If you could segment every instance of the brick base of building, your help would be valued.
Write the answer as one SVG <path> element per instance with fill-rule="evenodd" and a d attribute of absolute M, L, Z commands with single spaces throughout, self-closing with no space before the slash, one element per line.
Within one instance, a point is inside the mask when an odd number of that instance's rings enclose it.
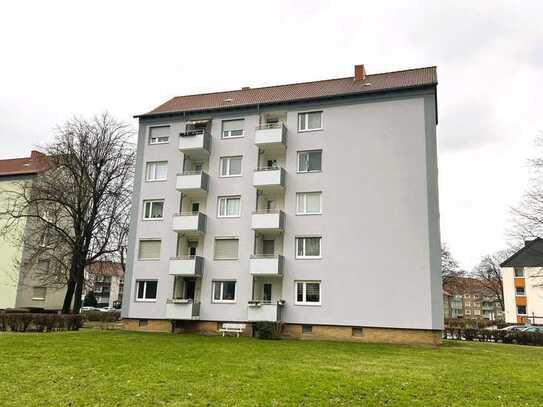
<path fill-rule="evenodd" d="M 281 337 L 289 339 L 318 340 L 332 340 L 377 343 L 431 345 L 435 346 L 442 344 L 442 338 L 441 331 L 432 330 L 386 328 L 338 326 L 328 325 L 311 325 L 311 329 L 304 332 L 303 325 L 299 324 L 283 324 Z M 123 324 L 125 330 L 135 331 L 156 332 L 194 333 L 211 336 L 218 335 L 221 322 L 213 321 L 186 321 L 152 320 L 124 319 Z M 253 335 L 252 323 L 246 323 L 246 330 L 240 335 L 249 337 Z"/>

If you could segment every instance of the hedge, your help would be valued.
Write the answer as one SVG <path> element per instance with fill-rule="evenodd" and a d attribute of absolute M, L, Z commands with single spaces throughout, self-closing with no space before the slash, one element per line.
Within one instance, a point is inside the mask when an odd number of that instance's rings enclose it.
<path fill-rule="evenodd" d="M 527 345 L 543 346 L 543 333 L 524 332 L 516 331 L 502 331 L 498 330 L 476 329 L 447 328 L 444 330 L 445 338 L 450 339 L 473 341 L 476 340 L 482 342 L 494 342 L 511 343 Z"/>
<path fill-rule="evenodd" d="M 18 332 L 35 331 L 40 332 L 63 331 L 78 331 L 82 324 L 82 316 L 75 314 L 61 314 L 41 313 L 19 312 L 2 312 L 0 315 L 0 331 L 5 331 L 10 330 L 14 332 Z"/>
<path fill-rule="evenodd" d="M 85 320 L 89 321 L 108 322 L 115 322 L 119 321 L 121 316 L 119 311 L 110 311 L 106 312 L 98 311 L 86 311 L 82 313 Z"/>

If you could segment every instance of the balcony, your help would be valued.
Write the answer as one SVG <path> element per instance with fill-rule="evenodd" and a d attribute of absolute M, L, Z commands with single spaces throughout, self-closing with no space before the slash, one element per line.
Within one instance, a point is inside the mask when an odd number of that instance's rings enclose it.
<path fill-rule="evenodd" d="M 283 301 L 280 301 L 269 303 L 262 302 L 253 300 L 248 302 L 248 321 L 265 321 L 276 322 L 281 321 L 281 313 L 283 305 Z"/>
<path fill-rule="evenodd" d="M 174 320 L 188 320 L 199 319 L 200 309 L 200 303 L 189 299 L 168 299 L 166 305 L 166 318 Z"/>
<path fill-rule="evenodd" d="M 282 231 L 284 228 L 285 219 L 285 215 L 283 211 L 279 210 L 264 210 L 260 211 L 257 211 L 252 214 L 251 227 L 253 230 L 262 231 Z"/>
<path fill-rule="evenodd" d="M 202 276 L 204 261 L 203 257 L 199 256 L 182 256 L 178 257 L 170 258 L 169 265 L 169 275 L 179 276 L 194 277 Z"/>
<path fill-rule="evenodd" d="M 178 148 L 183 154 L 190 153 L 191 158 L 196 159 L 207 157 L 210 153 L 211 141 L 211 135 L 207 131 L 203 129 L 197 130 L 188 130 L 179 134 L 179 143 Z"/>
<path fill-rule="evenodd" d="M 283 149 L 286 148 L 286 128 L 283 122 L 277 123 L 270 123 L 257 127 L 255 134 L 255 144 L 261 148 L 270 147 L 278 147 Z"/>
<path fill-rule="evenodd" d="M 173 215 L 172 228 L 175 232 L 182 233 L 188 233 L 201 234 L 205 233 L 207 221 L 206 215 L 200 212 L 190 212 Z"/>
<path fill-rule="evenodd" d="M 284 257 L 281 255 L 252 255 L 249 260 L 249 266 L 250 274 L 257 276 L 282 276 L 283 274 Z"/>
<path fill-rule="evenodd" d="M 258 188 L 266 191 L 281 190 L 285 189 L 285 171 L 283 168 L 275 167 L 266 167 L 254 170 L 253 181 L 253 185 Z"/>
<path fill-rule="evenodd" d="M 177 175 L 176 184 L 176 189 L 181 192 L 188 193 L 207 193 L 208 190 L 209 178 L 208 174 L 202 171 L 186 171 Z"/>

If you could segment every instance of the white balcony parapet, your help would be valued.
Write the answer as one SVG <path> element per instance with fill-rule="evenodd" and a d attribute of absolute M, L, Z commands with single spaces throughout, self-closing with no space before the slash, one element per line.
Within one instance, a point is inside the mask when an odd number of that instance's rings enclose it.
<path fill-rule="evenodd" d="M 205 233 L 206 229 L 207 219 L 206 215 L 201 212 L 189 212 L 185 213 L 174 214 L 172 222 L 172 227 L 173 231 L 178 232 L 192 232 L 201 234 Z"/>
<path fill-rule="evenodd" d="M 281 255 L 252 255 L 249 260 L 249 268 L 250 274 L 258 276 L 283 276 L 284 257 Z"/>
<path fill-rule="evenodd" d="M 197 130 L 190 130 L 180 133 L 178 149 L 182 152 L 200 153 L 209 155 L 211 148 L 211 135 L 207 131 L 203 129 Z"/>
<path fill-rule="evenodd" d="M 177 276 L 198 277 L 202 275 L 203 271 L 204 259 L 200 256 L 179 256 L 170 258 L 169 263 L 169 274 Z"/>
<path fill-rule="evenodd" d="M 269 146 L 275 146 L 286 147 L 286 128 L 283 122 L 278 122 L 280 123 L 267 124 L 257 127 L 255 134 L 255 144 L 262 147 Z"/>
<path fill-rule="evenodd" d="M 275 231 L 280 231 L 284 230 L 285 216 L 284 212 L 280 210 L 262 210 L 256 211 L 252 214 L 251 224 L 251 228 L 254 230 Z"/>
<path fill-rule="evenodd" d="M 166 318 L 174 320 L 188 320 L 199 319 L 200 311 L 200 302 L 196 302 L 191 299 L 168 299 L 166 302 Z"/>
<path fill-rule="evenodd" d="M 281 313 L 284 302 L 283 300 L 272 302 L 262 302 L 257 300 L 253 300 L 248 302 L 248 321 L 261 321 L 278 322 L 282 320 L 282 316 Z"/>
<path fill-rule="evenodd" d="M 182 173 L 177 174 L 176 185 L 176 190 L 184 192 L 207 192 L 208 190 L 209 178 L 208 174 L 202 171 L 185 171 Z"/>
<path fill-rule="evenodd" d="M 258 188 L 263 189 L 269 188 L 270 189 L 283 189 L 285 186 L 285 181 L 286 177 L 284 168 L 276 167 L 264 167 L 255 170 L 253 177 L 253 185 Z"/>

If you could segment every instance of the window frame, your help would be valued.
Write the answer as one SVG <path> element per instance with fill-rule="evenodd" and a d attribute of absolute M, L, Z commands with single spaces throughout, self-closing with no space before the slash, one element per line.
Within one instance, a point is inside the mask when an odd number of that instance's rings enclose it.
<path fill-rule="evenodd" d="M 515 296 L 526 296 L 526 291 L 525 287 L 515 287 Z M 522 289 L 522 293 L 520 293 L 519 294 L 518 289 Z"/>
<path fill-rule="evenodd" d="M 156 279 L 138 279 L 136 280 L 135 289 L 135 302 L 157 302 L 158 298 L 158 280 Z M 149 283 L 150 282 L 156 282 L 156 287 L 155 298 L 145 298 L 147 291 L 147 283 Z M 139 287 L 140 283 L 144 283 L 143 298 L 138 297 L 139 293 Z"/>
<path fill-rule="evenodd" d="M 232 236 L 225 237 L 227 236 L 223 237 L 215 237 L 214 241 L 213 254 L 213 259 L 221 261 L 222 260 L 230 261 L 233 260 L 239 260 L 239 237 Z M 216 254 L 216 242 L 219 240 L 237 240 L 238 242 L 238 246 L 237 255 L 236 257 L 228 258 L 217 257 Z"/>
<path fill-rule="evenodd" d="M 31 288 L 33 289 L 32 294 L 31 300 L 34 301 L 45 301 L 47 296 L 47 287 L 43 286 L 35 286 Z M 38 297 L 34 295 L 34 290 L 38 288 L 44 290 L 44 294 L 42 297 Z"/>
<path fill-rule="evenodd" d="M 168 161 L 162 160 L 164 161 L 150 161 L 146 162 L 145 175 L 145 181 L 148 182 L 162 182 L 167 180 L 168 174 Z M 159 164 L 165 164 L 166 172 L 166 176 L 163 178 L 149 178 L 149 166 L 151 165 L 155 165 L 154 175 L 156 176 L 156 168 Z"/>
<path fill-rule="evenodd" d="M 525 272 L 523 267 L 515 267 L 514 270 L 514 278 L 525 278 Z M 517 273 L 519 274 L 521 275 L 517 275 Z"/>
<path fill-rule="evenodd" d="M 228 139 L 243 138 L 245 135 L 245 118 L 237 118 L 233 119 L 223 119 L 221 122 L 221 139 Z M 224 130 L 224 123 L 227 122 L 231 122 L 233 121 L 243 121 L 244 126 L 241 130 L 241 135 L 236 135 L 232 136 L 232 135 L 225 136 L 225 131 L 229 132 L 230 135 L 232 130 Z"/>
<path fill-rule="evenodd" d="M 217 218 L 240 218 L 242 209 L 241 206 L 241 195 L 234 195 L 230 196 L 219 196 L 217 199 Z M 236 215 L 226 215 L 227 211 L 227 204 L 229 199 L 238 199 L 239 201 L 239 213 Z M 224 204 L 225 214 L 221 215 L 221 200 L 225 200 L 225 206 Z"/>
<path fill-rule="evenodd" d="M 147 221 L 159 221 L 164 220 L 164 199 L 149 199 L 143 201 L 143 209 L 142 220 Z M 161 203 L 162 205 L 162 216 L 160 217 L 146 217 L 147 208 L 147 204 L 150 204 L 150 208 L 149 213 L 150 215 L 152 212 L 152 208 L 154 203 Z"/>
<path fill-rule="evenodd" d="M 162 246 L 161 248 L 162 239 L 158 238 L 146 238 L 142 239 L 139 239 L 138 244 L 138 253 L 137 260 L 140 261 L 159 261 L 162 253 Z M 156 241 L 160 242 L 159 258 L 142 258 L 140 257 L 141 249 L 141 243 L 143 242 L 147 242 L 150 241 Z"/>
<path fill-rule="evenodd" d="M 302 235 L 303 236 L 295 236 L 295 259 L 306 260 L 306 259 L 310 260 L 315 259 L 322 259 L 322 236 L 315 236 L 310 235 L 306 236 Z M 306 247 L 305 239 L 309 239 L 307 238 L 318 238 L 319 240 L 319 255 L 317 256 L 305 256 L 307 255 L 299 256 L 298 253 L 298 245 L 299 239 L 304 239 L 303 242 L 303 251 L 305 254 L 306 250 L 305 245 Z"/>
<path fill-rule="evenodd" d="M 322 306 L 322 280 L 294 280 L 294 305 L 311 306 Z M 307 283 L 312 284 L 319 284 L 319 302 L 307 302 Z M 302 293 L 303 300 L 298 302 L 298 284 L 303 284 Z"/>
<path fill-rule="evenodd" d="M 525 305 L 517 305 L 516 308 L 517 315 L 522 315 L 520 316 L 528 315 L 527 312 L 527 306 Z M 519 313 L 518 310 L 519 312 L 519 307 L 524 307 L 525 312 L 523 313 Z"/>
<path fill-rule="evenodd" d="M 233 279 L 212 279 L 212 283 L 211 302 L 219 304 L 231 304 L 237 302 L 237 280 Z M 222 299 L 224 295 L 224 283 L 233 281 L 234 285 L 234 300 L 226 300 Z M 215 287 L 216 287 L 215 283 L 220 283 L 220 295 L 221 299 L 217 300 L 215 298 Z"/>
<path fill-rule="evenodd" d="M 296 203 L 295 214 L 298 216 L 322 215 L 322 191 L 310 191 L 306 192 L 297 192 L 296 195 Z M 308 213 L 307 210 L 307 194 L 319 194 L 319 212 L 314 212 Z M 298 196 L 303 194 L 304 198 L 304 212 L 300 212 L 298 206 Z"/>
<path fill-rule="evenodd" d="M 157 128 L 167 128 L 171 129 L 171 125 L 157 125 L 153 126 L 149 126 L 148 129 L 148 144 L 150 145 L 154 145 L 169 144 L 170 135 L 167 136 L 167 140 L 165 141 L 161 141 L 153 142 L 151 141 L 152 137 L 152 129 Z M 165 137 L 166 136 L 160 136 L 160 137 L 156 137 L 157 139 L 161 137 Z"/>
<path fill-rule="evenodd" d="M 242 175 L 242 164 L 243 156 L 241 155 L 237 155 L 235 156 L 226 156 L 220 157 L 219 164 L 219 177 L 222 178 L 241 177 Z M 238 174 L 230 174 L 231 163 L 231 159 L 233 159 L 234 158 L 239 158 L 240 160 L 240 173 Z M 225 165 L 225 163 L 228 170 L 228 174 L 224 175 L 223 174 L 223 168 Z"/>
<path fill-rule="evenodd" d="M 323 111 L 321 110 L 314 110 L 310 111 L 298 112 L 298 133 L 317 131 L 323 130 Z M 320 113 L 320 127 L 318 128 L 313 128 L 309 129 L 307 126 L 309 125 L 309 115 L 313 113 Z M 302 129 L 301 125 L 303 121 L 306 129 Z M 301 117 L 305 117 L 304 121 Z"/>
<path fill-rule="evenodd" d="M 302 174 L 313 173 L 317 173 L 322 172 L 322 167 L 323 167 L 322 163 L 323 151 L 322 149 L 315 149 L 313 150 L 301 150 L 297 151 L 296 174 L 297 173 Z M 321 156 L 321 166 L 319 170 L 300 170 L 300 155 L 304 153 L 311 153 L 314 152 L 320 152 Z"/>

